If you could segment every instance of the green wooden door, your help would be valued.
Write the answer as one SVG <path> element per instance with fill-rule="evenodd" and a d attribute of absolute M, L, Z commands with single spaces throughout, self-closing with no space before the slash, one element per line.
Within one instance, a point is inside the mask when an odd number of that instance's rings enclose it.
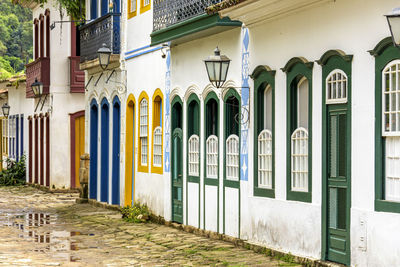
<path fill-rule="evenodd" d="M 346 105 L 329 105 L 327 111 L 328 111 L 327 130 L 327 173 L 325 177 L 327 178 L 326 206 L 327 214 L 327 227 L 326 231 L 327 235 L 327 259 L 333 261 L 345 264 L 350 263 L 350 178 L 350 154 L 351 144 L 349 119 Z"/>
<path fill-rule="evenodd" d="M 182 131 L 180 128 L 176 128 L 173 132 L 172 139 L 172 162 L 171 160 L 172 169 L 172 220 L 179 223 L 183 223 L 183 175 L 182 160 L 183 162 L 182 153 Z"/>

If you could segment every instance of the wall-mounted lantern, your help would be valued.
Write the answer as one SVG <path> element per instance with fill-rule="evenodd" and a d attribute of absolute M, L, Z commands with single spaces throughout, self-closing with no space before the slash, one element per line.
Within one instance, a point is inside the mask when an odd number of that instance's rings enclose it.
<path fill-rule="evenodd" d="M 214 50 L 214 55 L 209 56 L 206 60 L 204 60 L 209 80 L 216 88 L 221 88 L 224 83 L 226 80 L 229 67 L 231 61 L 227 56 L 223 55 L 221 57 L 220 51 L 218 47 Z"/>
<path fill-rule="evenodd" d="M 2 110 L 4 117 L 8 118 L 10 110 L 10 105 L 9 107 L 8 103 L 6 103 L 2 105 Z"/>
<path fill-rule="evenodd" d="M 110 48 L 107 47 L 105 43 L 103 43 L 102 47 L 97 50 L 99 51 L 97 51 L 100 67 L 104 70 L 106 70 L 110 62 L 110 57 L 112 52 Z"/>
<path fill-rule="evenodd" d="M 42 111 L 45 102 L 47 98 L 48 94 L 47 93 L 43 99 L 43 83 L 38 81 L 36 77 L 34 84 L 33 82 L 31 85 L 31 87 L 34 94 L 35 98 L 39 98 L 39 100 L 36 106 L 35 111 L 36 112 L 40 103 L 42 103 L 41 108 Z"/>
<path fill-rule="evenodd" d="M 400 46 L 400 7 L 393 9 L 390 14 L 384 15 L 386 16 L 389 27 L 394 45 L 398 47 Z"/>

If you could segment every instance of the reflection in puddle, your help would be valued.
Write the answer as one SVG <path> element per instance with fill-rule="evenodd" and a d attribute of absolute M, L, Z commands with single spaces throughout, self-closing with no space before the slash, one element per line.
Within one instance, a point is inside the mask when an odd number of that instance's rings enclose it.
<path fill-rule="evenodd" d="M 0 211 L 0 226 L 5 226 L 17 229 L 21 231 L 18 235 L 19 238 L 23 238 L 37 244 L 31 249 L 35 252 L 40 253 L 48 253 L 59 260 L 62 260 L 74 262 L 81 260 L 80 259 L 70 254 L 70 252 L 79 250 L 77 242 L 71 240 L 71 237 L 81 235 L 81 233 L 76 231 L 62 231 L 52 230 L 47 227 L 56 224 L 57 216 L 52 214 L 44 213 L 31 213 L 13 214 Z"/>

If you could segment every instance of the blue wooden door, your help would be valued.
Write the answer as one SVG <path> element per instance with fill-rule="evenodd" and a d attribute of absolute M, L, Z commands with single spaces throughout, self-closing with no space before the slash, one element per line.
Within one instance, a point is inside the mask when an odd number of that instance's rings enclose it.
<path fill-rule="evenodd" d="M 113 137 L 112 172 L 112 204 L 119 205 L 120 201 L 120 167 L 119 162 L 120 164 L 120 102 L 118 98 L 119 97 L 115 97 L 113 103 Z"/>
<path fill-rule="evenodd" d="M 108 184 L 109 180 L 109 105 L 107 100 L 103 99 L 101 106 L 101 159 L 100 164 L 101 164 L 100 168 L 101 172 L 101 181 L 100 202 L 108 202 L 108 192 L 109 188 Z"/>
<path fill-rule="evenodd" d="M 90 167 L 89 194 L 89 198 L 93 199 L 97 199 L 97 169 L 98 147 L 98 107 L 96 101 L 92 100 L 90 112 Z"/>

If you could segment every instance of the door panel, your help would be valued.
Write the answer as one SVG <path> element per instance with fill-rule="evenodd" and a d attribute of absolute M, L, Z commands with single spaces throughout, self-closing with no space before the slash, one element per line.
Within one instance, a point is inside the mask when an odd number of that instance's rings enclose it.
<path fill-rule="evenodd" d="M 85 134 L 85 118 L 86 117 L 82 116 L 75 119 L 75 186 L 76 188 L 80 188 L 79 170 L 80 166 L 80 156 L 85 153 L 84 152 Z"/>
<path fill-rule="evenodd" d="M 183 162 L 182 153 L 182 131 L 180 128 L 176 128 L 173 133 L 172 138 L 172 159 L 171 163 L 172 167 L 172 220 L 176 222 L 183 223 L 183 175 L 182 160 Z"/>
<path fill-rule="evenodd" d="M 349 223 L 350 209 L 350 194 L 349 189 L 350 170 L 347 164 L 348 155 L 350 148 L 350 139 L 348 125 L 348 119 L 346 107 L 337 106 L 328 106 L 328 142 L 327 183 L 327 236 L 327 259 L 333 261 L 348 264 L 350 257 L 350 227 Z"/>

